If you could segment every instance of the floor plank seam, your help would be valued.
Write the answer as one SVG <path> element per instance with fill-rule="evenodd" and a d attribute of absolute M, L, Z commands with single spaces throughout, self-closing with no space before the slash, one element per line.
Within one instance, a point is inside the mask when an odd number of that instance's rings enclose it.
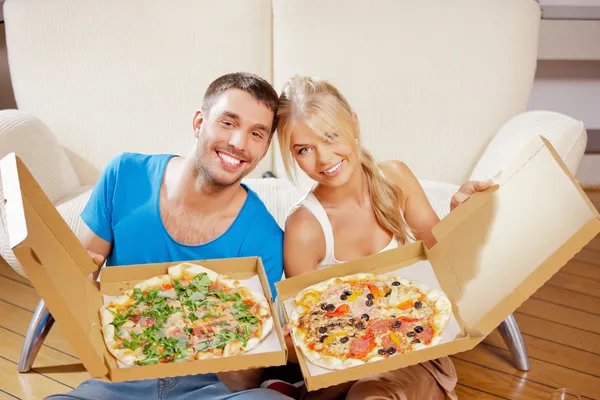
<path fill-rule="evenodd" d="M 529 333 L 522 332 L 522 336 L 527 336 L 538 339 L 538 340 L 542 340 L 559 345 L 576 350 L 584 352 L 598 356 L 600 356 L 600 353 L 598 353 L 588 350 L 576 347 L 566 344 L 549 339 L 542 337 L 537 336 Z"/>
<path fill-rule="evenodd" d="M 595 374 L 573 368 L 569 366 L 564 365 L 542 359 L 529 355 L 528 356 L 529 359 L 563 368 L 579 373 L 587 375 L 596 378 L 600 378 L 600 375 L 595 375 Z M 488 343 L 486 343 L 482 342 L 481 344 L 497 349 L 502 350 L 508 352 L 508 349 Z"/>
<path fill-rule="evenodd" d="M 597 299 L 600 299 L 600 296 L 591 295 L 591 294 L 580 291 L 567 288 L 558 285 L 551 282 L 546 282 L 546 285 L 561 289 L 567 291 L 577 293 L 581 295 L 587 296 L 590 297 Z"/>
<path fill-rule="evenodd" d="M 34 313 L 34 311 L 18 305 L 4 299 L 0 298 L 0 302 L 1 301 L 13 306 L 28 312 L 32 314 Z"/>
<path fill-rule="evenodd" d="M 57 380 L 49 376 L 39 372 L 32 368 L 31 371 L 50 380 L 60 384 L 68 388 L 73 389 L 75 389 L 73 387 Z M 1 354 L 0 357 L 1 358 L 15 365 L 18 365 L 18 363 L 3 356 Z"/>
<path fill-rule="evenodd" d="M 463 383 L 458 382 L 457 385 L 459 385 L 468 388 L 472 390 L 492 396 L 496 398 L 507 400 L 511 400 L 511 399 L 501 396 L 488 392 L 484 390 L 467 385 Z"/>
<path fill-rule="evenodd" d="M 587 280 L 595 282 L 600 283 L 600 280 L 587 276 L 583 275 L 575 274 L 574 273 L 561 271 L 562 274 L 565 275 L 571 276 Z M 594 267 L 596 267 L 600 268 L 600 266 L 595 266 L 594 264 Z"/>
<path fill-rule="evenodd" d="M 566 305 L 559 303 L 554 302 L 540 297 L 536 297 L 535 295 L 530 298 L 544 302 L 562 307 L 569 309 L 578 311 L 592 315 L 596 316 L 600 316 L 600 313 L 596 313 L 585 310 L 580 309 L 575 307 Z"/>
<path fill-rule="evenodd" d="M 7 279 L 25 286 L 29 287 L 33 289 L 35 289 L 33 286 L 18 280 L 10 277 L 6 275 L 0 273 L 0 277 L 6 278 Z"/>
<path fill-rule="evenodd" d="M 14 395 L 10 393 L 5 391 L 5 390 L 0 389 L 0 392 L 7 394 L 7 395 L 16 399 L 21 400 L 21 398 Z"/>
<path fill-rule="evenodd" d="M 520 380 L 524 380 L 528 382 L 534 383 L 553 389 L 557 389 L 558 387 L 542 383 L 535 380 L 530 379 L 527 377 L 520 376 L 507 372 L 500 370 L 475 362 L 462 358 L 458 356 L 454 355 L 453 357 L 470 364 L 476 365 L 491 371 L 516 378 Z"/>
<path fill-rule="evenodd" d="M 59 349 L 44 343 L 42 345 L 48 348 L 68 356 L 74 359 L 75 360 L 79 361 L 81 360 L 77 357 L 71 354 Z M 22 337 L 25 338 L 25 335 L 22 334 L 0 325 L 0 329 L 1 328 L 7 331 Z"/>
<path fill-rule="evenodd" d="M 591 247 L 587 246 L 589 247 L 584 247 L 585 250 L 590 251 L 596 253 L 598 253 L 599 258 L 600 256 L 600 247 L 599 249 L 593 248 L 595 247 Z M 599 264 L 600 262 L 600 257 L 599 259 Z M 578 256 L 574 257 L 577 258 L 577 257 Z"/>
<path fill-rule="evenodd" d="M 598 332 L 587 330 L 583 328 L 575 327 L 572 325 L 559 322 L 534 315 L 521 311 L 516 311 L 515 314 L 524 315 L 533 318 L 552 323 L 570 328 L 579 331 L 588 333 L 598 335 L 600 336 L 600 332 Z"/>

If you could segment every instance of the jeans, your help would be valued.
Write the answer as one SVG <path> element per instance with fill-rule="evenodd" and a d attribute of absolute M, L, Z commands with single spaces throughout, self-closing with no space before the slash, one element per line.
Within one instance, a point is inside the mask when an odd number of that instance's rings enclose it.
<path fill-rule="evenodd" d="M 84 381 L 76 388 L 68 393 L 52 395 L 45 400 L 102 400 L 135 399 L 154 399 L 161 400 L 165 399 L 188 400 L 212 399 L 217 400 L 249 400 L 254 399 L 277 400 L 289 400 L 289 397 L 269 389 L 256 388 L 241 392 L 231 393 L 225 385 L 219 381 L 215 374 L 204 374 L 200 375 L 192 375 L 163 379 L 142 380 L 126 382 L 108 382 L 91 379 Z"/>

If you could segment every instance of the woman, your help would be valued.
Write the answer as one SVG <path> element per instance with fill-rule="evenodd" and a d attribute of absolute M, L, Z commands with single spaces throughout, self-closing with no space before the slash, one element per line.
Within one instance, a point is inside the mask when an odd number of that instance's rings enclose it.
<path fill-rule="evenodd" d="M 280 97 L 278 109 L 278 138 L 286 172 L 292 178 L 293 160 L 316 184 L 291 211 L 286 223 L 284 242 L 284 265 L 286 276 L 291 277 L 393 248 L 417 240 L 423 241 L 428 248 L 436 243 L 431 231 L 439 221 L 418 181 L 408 167 L 400 161 L 389 161 L 378 165 L 370 153 L 360 146 L 360 130 L 358 118 L 340 92 L 327 82 L 307 77 L 296 77 L 287 82 Z M 445 357 L 440 359 L 359 380 L 351 385 L 346 399 L 434 399 L 455 398 L 456 372 L 449 358 Z M 492 182 L 467 182 L 453 198 L 451 204 L 452 209 L 476 191 L 487 189 Z"/>

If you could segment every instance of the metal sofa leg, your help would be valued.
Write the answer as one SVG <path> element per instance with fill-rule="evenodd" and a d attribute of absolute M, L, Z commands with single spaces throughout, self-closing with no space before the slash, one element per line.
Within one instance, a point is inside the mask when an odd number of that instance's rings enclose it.
<path fill-rule="evenodd" d="M 526 349 L 518 326 L 513 314 L 511 314 L 499 325 L 498 329 L 502 336 L 504 341 L 510 352 L 516 368 L 522 371 L 530 371 L 530 365 Z"/>
<path fill-rule="evenodd" d="M 54 319 L 46 307 L 44 301 L 40 300 L 30 323 L 21 352 L 17 368 L 18 372 L 22 373 L 30 371 L 38 352 L 42 345 L 45 338 L 54 322 Z"/>

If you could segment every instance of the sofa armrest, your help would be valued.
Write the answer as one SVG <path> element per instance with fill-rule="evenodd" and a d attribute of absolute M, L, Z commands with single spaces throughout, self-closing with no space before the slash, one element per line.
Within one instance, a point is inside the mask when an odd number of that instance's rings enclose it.
<path fill-rule="evenodd" d="M 34 116 L 17 110 L 0 110 L 0 159 L 12 152 L 19 156 L 31 172 L 51 201 L 55 203 L 68 194 L 77 190 L 80 185 L 75 171 L 62 147 L 51 133 L 47 126 Z"/>
<path fill-rule="evenodd" d="M 529 111 L 520 114 L 509 120 L 498 132 L 488 145 L 472 172 L 468 180 L 485 180 L 493 177 L 504 168 L 511 158 L 519 152 L 536 136 L 543 136 L 552 144 L 573 175 L 575 175 L 584 153 L 587 143 L 587 133 L 582 122 L 560 113 L 548 111 Z"/>
<path fill-rule="evenodd" d="M 29 114 L 16 110 L 0 110 L 0 158 L 14 152 L 26 165 L 51 201 L 56 206 L 72 228 L 78 228 L 78 220 L 74 217 L 70 200 L 90 188 L 81 188 L 76 174 L 65 152 L 44 124 L 38 119 Z M 8 237 L 5 229 L 6 221 L 5 208 L 0 206 L 0 256 L 18 273 L 25 276 L 22 268 L 16 259 L 8 243 Z M 3 190 L 0 184 L 0 199 L 4 198 Z M 81 205 L 76 202 L 77 208 Z"/>

